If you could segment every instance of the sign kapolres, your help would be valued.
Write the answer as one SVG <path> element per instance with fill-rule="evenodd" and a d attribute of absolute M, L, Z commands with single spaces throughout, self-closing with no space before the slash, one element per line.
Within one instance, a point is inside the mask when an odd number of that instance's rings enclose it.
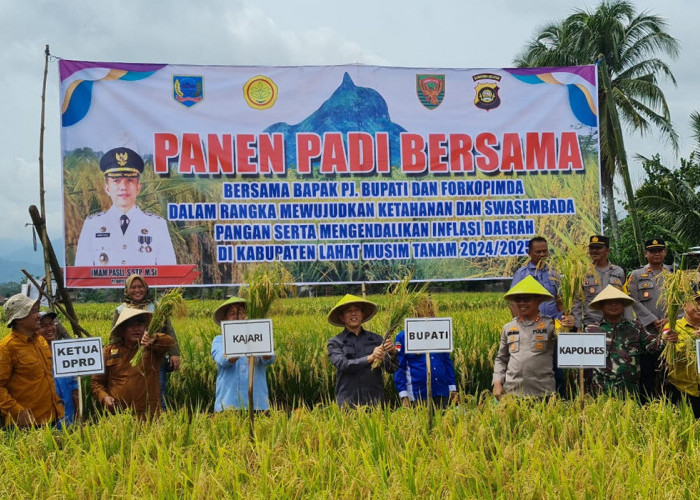
<path fill-rule="evenodd" d="M 154 285 L 212 285 L 241 283 L 246 269 L 260 263 L 281 262 L 300 283 L 387 281 L 412 270 L 416 281 L 506 277 L 509 260 L 526 255 L 528 239 L 536 235 L 546 236 L 555 248 L 562 233 L 574 241 L 600 229 L 600 191 L 596 67 L 514 69 L 447 69 L 362 66 L 276 67 L 241 67 L 106 63 L 60 60 L 66 283 L 70 287 L 121 286 L 130 273 L 143 273 Z M 113 171 L 131 169 L 131 180 L 105 177 L 109 163 Z M 141 160 L 143 169 L 131 168 Z"/>
<path fill-rule="evenodd" d="M 606 333 L 580 333 L 576 334 L 566 333 L 560 333 L 557 337 L 557 366 L 560 368 L 605 368 L 607 351 L 606 346 Z"/>

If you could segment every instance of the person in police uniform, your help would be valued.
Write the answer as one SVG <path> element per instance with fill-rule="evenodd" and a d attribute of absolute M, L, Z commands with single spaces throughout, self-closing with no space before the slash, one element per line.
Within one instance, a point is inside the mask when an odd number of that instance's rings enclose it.
<path fill-rule="evenodd" d="M 176 258 L 166 222 L 163 218 L 141 210 L 136 204 L 136 199 L 141 190 L 140 177 L 144 167 L 143 159 L 134 151 L 128 148 L 120 147 L 111 150 L 104 154 L 100 161 L 100 168 L 105 175 L 105 190 L 112 200 L 112 205 L 107 211 L 88 216 L 84 223 L 78 242 L 74 266 L 170 265 L 177 265 Z"/>
<path fill-rule="evenodd" d="M 621 290 L 625 284 L 625 274 L 622 268 L 609 262 L 608 257 L 610 250 L 608 237 L 601 235 L 592 235 L 589 240 L 589 255 L 596 271 L 586 276 L 583 285 L 585 301 L 575 300 L 571 315 L 562 317 L 562 325 L 569 327 L 574 327 L 579 331 L 583 331 L 587 326 L 599 325 L 603 318 L 601 311 L 589 307 L 591 302 L 606 286 L 611 285 Z M 624 319 L 633 320 L 633 312 L 629 306 L 624 309 Z"/>
<path fill-rule="evenodd" d="M 635 270 L 630 275 L 627 281 L 627 292 L 636 302 L 633 307 L 637 319 L 649 332 L 657 334 L 661 332 L 662 327 L 668 322 L 666 305 L 663 301 L 659 302 L 662 292 L 662 287 L 667 269 L 663 263 L 667 253 L 665 242 L 661 237 L 645 241 L 644 255 L 648 264 Z M 657 380 L 659 361 L 658 353 L 643 353 L 641 359 L 641 393 L 643 398 L 656 395 L 660 392 L 661 377 Z"/>

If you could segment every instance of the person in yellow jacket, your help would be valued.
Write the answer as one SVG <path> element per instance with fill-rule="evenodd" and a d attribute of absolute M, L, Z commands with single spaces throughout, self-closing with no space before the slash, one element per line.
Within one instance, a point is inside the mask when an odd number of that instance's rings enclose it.
<path fill-rule="evenodd" d="M 668 366 L 669 370 L 666 387 L 666 392 L 671 400 L 678 405 L 683 399 L 691 406 L 695 417 L 700 419 L 700 375 L 697 368 L 697 362 L 694 351 L 690 352 L 685 348 L 690 343 L 694 348 L 694 340 L 700 337 L 700 283 L 693 284 L 694 295 L 691 300 L 687 301 L 684 306 L 685 316 L 676 322 L 675 329 L 671 332 L 669 323 L 664 327 L 663 334 L 674 347 L 676 355 L 672 357 L 673 363 Z"/>

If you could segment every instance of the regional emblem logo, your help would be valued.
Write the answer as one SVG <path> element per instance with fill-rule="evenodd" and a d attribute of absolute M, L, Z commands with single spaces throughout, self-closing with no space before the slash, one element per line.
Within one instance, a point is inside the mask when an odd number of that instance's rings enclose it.
<path fill-rule="evenodd" d="M 203 76 L 175 75 L 173 77 L 173 98 L 178 102 L 187 107 L 192 107 L 203 99 Z"/>
<path fill-rule="evenodd" d="M 257 75 L 246 82 L 243 87 L 243 94 L 246 101 L 251 108 L 261 110 L 271 108 L 276 102 L 278 95 L 278 89 L 273 80 L 268 77 L 261 75 Z"/>
<path fill-rule="evenodd" d="M 501 100 L 499 94 L 500 87 L 498 85 L 501 79 L 501 76 L 489 73 L 473 75 L 473 81 L 477 83 L 475 89 L 476 93 L 474 103 L 476 107 L 488 111 L 496 108 L 501 105 Z"/>
<path fill-rule="evenodd" d="M 416 92 L 421 104 L 430 110 L 434 109 L 442 103 L 445 93 L 445 75 L 436 75 L 420 74 L 416 76 Z"/>

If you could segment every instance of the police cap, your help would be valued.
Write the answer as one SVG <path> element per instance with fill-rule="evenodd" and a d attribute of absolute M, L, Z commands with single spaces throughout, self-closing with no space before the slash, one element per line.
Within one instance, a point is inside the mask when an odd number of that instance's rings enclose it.
<path fill-rule="evenodd" d="M 666 248 L 665 242 L 663 239 L 657 238 L 655 239 L 651 239 L 646 241 L 645 244 L 645 250 L 661 250 Z"/>
<path fill-rule="evenodd" d="M 605 236 L 601 235 L 594 235 L 590 237 L 589 242 L 589 246 L 594 245 L 603 245 L 607 247 L 609 247 L 609 238 Z"/>

